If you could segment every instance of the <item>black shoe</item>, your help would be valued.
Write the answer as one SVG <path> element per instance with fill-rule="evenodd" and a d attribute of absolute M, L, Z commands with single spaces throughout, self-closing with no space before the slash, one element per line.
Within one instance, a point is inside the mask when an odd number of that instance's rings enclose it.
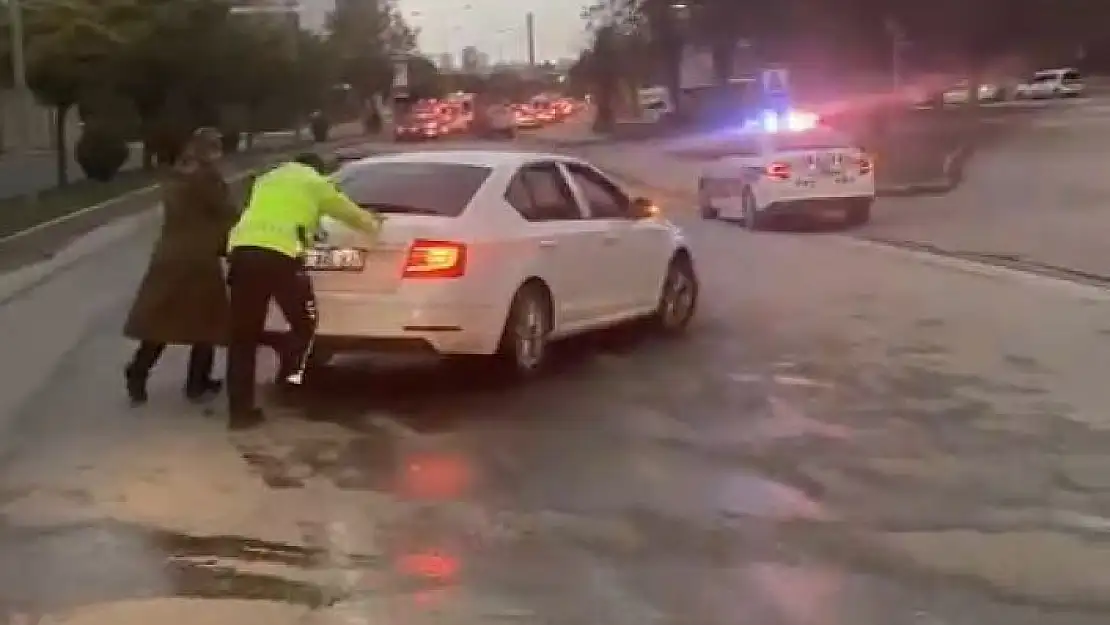
<path fill-rule="evenodd" d="M 198 401 L 206 398 L 209 396 L 218 394 L 223 389 L 223 384 L 222 380 L 209 379 L 199 384 L 187 384 L 185 391 L 185 397 L 191 401 Z"/>
<path fill-rule="evenodd" d="M 148 400 L 148 395 L 146 386 L 147 376 L 138 373 L 129 365 L 125 370 L 126 389 L 130 400 L 133 405 L 138 405 L 145 404 Z"/>
<path fill-rule="evenodd" d="M 228 422 L 228 430 L 237 431 L 251 429 L 260 425 L 265 422 L 266 418 L 262 410 L 257 408 L 245 411 L 237 411 L 230 414 Z"/>

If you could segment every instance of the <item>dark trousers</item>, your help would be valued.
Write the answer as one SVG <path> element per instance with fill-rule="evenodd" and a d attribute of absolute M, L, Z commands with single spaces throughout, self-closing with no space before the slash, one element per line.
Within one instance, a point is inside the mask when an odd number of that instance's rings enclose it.
<path fill-rule="evenodd" d="M 206 390 L 210 380 L 214 364 L 215 349 L 212 345 L 202 344 L 191 345 L 188 363 L 186 382 L 185 387 L 187 392 L 191 391 L 202 392 Z M 166 344 L 147 341 L 142 341 L 137 348 L 131 361 L 127 368 L 127 375 L 136 379 L 140 379 L 145 381 L 165 350 Z"/>
<path fill-rule="evenodd" d="M 316 332 L 317 320 L 316 304 L 310 281 L 301 261 L 267 249 L 242 247 L 232 251 L 229 258 L 229 276 L 231 321 L 231 338 L 228 353 L 228 370 L 227 391 L 231 414 L 241 414 L 255 409 L 255 382 L 257 349 L 260 344 L 271 344 L 279 354 L 282 379 L 298 385 L 302 380 Z M 276 302 L 291 329 L 283 340 L 276 345 L 266 338 L 265 324 L 271 298 Z"/>

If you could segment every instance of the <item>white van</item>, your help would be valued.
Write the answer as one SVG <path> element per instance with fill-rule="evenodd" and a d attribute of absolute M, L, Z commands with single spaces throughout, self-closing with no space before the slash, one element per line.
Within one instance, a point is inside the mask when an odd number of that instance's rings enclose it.
<path fill-rule="evenodd" d="M 1035 72 L 1031 80 L 1018 86 L 1016 90 L 1017 97 L 1039 99 L 1065 97 L 1078 97 L 1084 93 L 1084 85 L 1080 73 L 1075 68 L 1062 68 L 1058 69 L 1043 70 Z"/>

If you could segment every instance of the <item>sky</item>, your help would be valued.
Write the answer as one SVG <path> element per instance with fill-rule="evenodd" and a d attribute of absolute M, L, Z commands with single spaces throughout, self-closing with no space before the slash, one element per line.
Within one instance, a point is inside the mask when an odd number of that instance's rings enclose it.
<path fill-rule="evenodd" d="M 535 12 L 537 59 L 541 61 L 576 57 L 586 42 L 581 10 L 591 2 L 587 0 L 396 0 L 410 25 L 418 27 L 421 32 L 419 43 L 421 51 L 432 57 L 449 51 L 457 57 L 463 47 L 473 45 L 489 55 L 493 61 L 523 61 L 527 59 L 525 28 L 525 14 Z M 319 23 L 334 4 L 334 0 L 301 0 L 307 24 Z"/>

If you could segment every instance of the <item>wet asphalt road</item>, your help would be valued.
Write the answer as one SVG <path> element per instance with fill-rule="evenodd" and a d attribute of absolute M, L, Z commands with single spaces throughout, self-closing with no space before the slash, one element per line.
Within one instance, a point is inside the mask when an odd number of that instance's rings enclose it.
<path fill-rule="evenodd" d="M 150 216 L 119 223 L 84 245 L 87 254 L 65 268 L 28 269 L 37 285 L 0 298 L 0 343 L 10 360 L 0 387 L 0 417 L 6 425 L 0 495 L 0 603 L 17 623 L 258 623 L 330 622 L 744 625 L 1103 625 L 1110 613 L 1110 481 L 1108 395 L 1099 372 L 1110 345 L 1110 301 L 1097 293 L 1032 279 L 937 264 L 831 233 L 748 233 L 727 224 L 696 221 L 685 206 L 671 206 L 673 217 L 688 226 L 704 285 L 702 313 L 686 340 L 666 341 L 622 330 L 564 345 L 552 374 L 525 387 L 502 387 L 471 373 L 407 363 L 348 360 L 323 373 L 298 402 L 272 402 L 273 421 L 257 431 L 229 437 L 222 425 L 222 405 L 190 406 L 178 396 L 184 354 L 167 359 L 152 382 L 152 403 L 137 410 L 125 406 L 120 369 L 131 347 L 118 332 L 152 239 Z M 0 278 L 0 291 L 22 277 Z"/>

